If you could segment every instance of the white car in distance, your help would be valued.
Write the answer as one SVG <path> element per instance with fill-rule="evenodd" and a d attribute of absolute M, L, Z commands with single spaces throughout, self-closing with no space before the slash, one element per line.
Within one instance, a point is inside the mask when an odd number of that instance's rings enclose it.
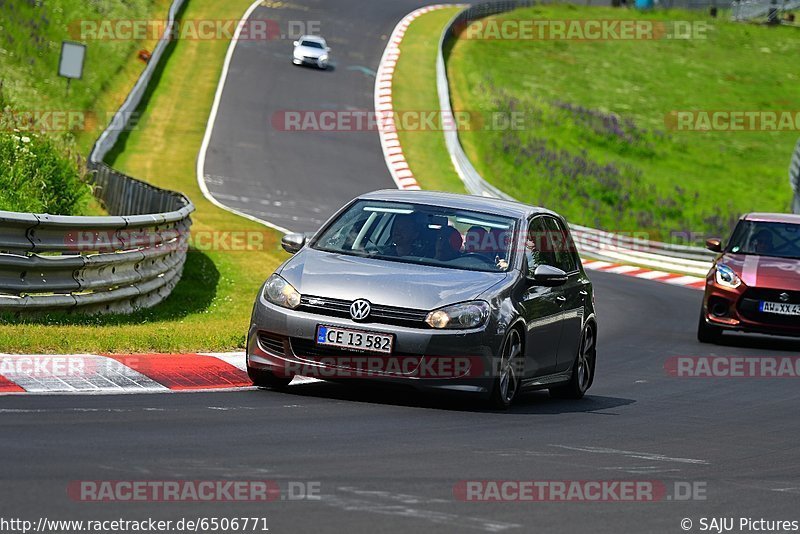
<path fill-rule="evenodd" d="M 330 49 L 327 45 L 325 40 L 321 37 L 309 35 L 304 35 L 294 42 L 293 63 L 297 65 L 312 65 L 322 69 L 327 69 L 329 60 L 329 55 Z"/>

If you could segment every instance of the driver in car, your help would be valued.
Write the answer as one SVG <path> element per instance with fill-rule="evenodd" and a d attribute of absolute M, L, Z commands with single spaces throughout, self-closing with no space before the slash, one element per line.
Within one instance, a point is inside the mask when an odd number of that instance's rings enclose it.
<path fill-rule="evenodd" d="M 773 234 L 767 229 L 762 229 L 754 235 L 753 246 L 753 250 L 759 254 L 768 254 L 774 252 Z"/>
<path fill-rule="evenodd" d="M 390 234 L 390 244 L 384 254 L 392 256 L 402 257 L 407 256 L 424 256 L 425 249 L 425 245 L 421 237 L 424 224 L 424 216 L 418 212 L 411 214 L 401 214 L 396 216 L 393 222 Z"/>

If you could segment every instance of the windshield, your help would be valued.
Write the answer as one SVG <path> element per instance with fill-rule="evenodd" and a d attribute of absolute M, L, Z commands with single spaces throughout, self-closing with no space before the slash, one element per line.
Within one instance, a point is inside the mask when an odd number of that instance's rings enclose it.
<path fill-rule="evenodd" d="M 323 49 L 323 45 L 321 43 L 314 41 L 305 40 L 301 42 L 301 46 L 309 47 L 312 48 Z"/>
<path fill-rule="evenodd" d="M 727 250 L 728 252 L 742 254 L 750 254 L 774 257 L 800 259 L 800 225 L 794 224 L 770 222 L 740 221 L 735 229 Z"/>
<path fill-rule="evenodd" d="M 514 230 L 514 220 L 510 218 L 456 209 L 412 204 L 375 201 L 358 201 L 329 225 L 312 246 L 317 250 L 410 263 L 489 272 L 503 272 L 509 269 L 512 238 Z"/>

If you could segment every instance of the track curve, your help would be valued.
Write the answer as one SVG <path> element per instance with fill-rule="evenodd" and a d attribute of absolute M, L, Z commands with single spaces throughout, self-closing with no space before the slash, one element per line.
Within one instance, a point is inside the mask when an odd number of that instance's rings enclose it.
<path fill-rule="evenodd" d="M 343 204 L 359 194 L 376 189 L 396 187 L 386 167 L 376 131 L 284 131 L 276 125 L 285 111 L 373 111 L 375 72 L 388 38 L 397 22 L 421 3 L 411 0 L 376 2 L 308 0 L 301 3 L 280 4 L 279 8 L 257 7 L 250 18 L 275 20 L 280 28 L 317 26 L 332 48 L 332 66 L 326 71 L 291 65 L 292 39 L 253 42 L 241 41 L 236 45 L 205 158 L 202 175 L 209 192 L 215 199 L 229 207 L 292 231 L 314 231 Z"/>

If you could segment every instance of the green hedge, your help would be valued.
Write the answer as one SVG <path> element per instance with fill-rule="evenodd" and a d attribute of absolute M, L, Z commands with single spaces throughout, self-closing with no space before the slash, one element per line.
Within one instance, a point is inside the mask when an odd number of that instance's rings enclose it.
<path fill-rule="evenodd" d="M 70 147 L 63 146 L 64 143 L 46 136 L 25 132 L 0 132 L 0 210 L 56 214 L 61 215 L 80 215 L 86 207 L 91 196 L 90 186 L 83 178 L 77 156 L 73 156 Z"/>

